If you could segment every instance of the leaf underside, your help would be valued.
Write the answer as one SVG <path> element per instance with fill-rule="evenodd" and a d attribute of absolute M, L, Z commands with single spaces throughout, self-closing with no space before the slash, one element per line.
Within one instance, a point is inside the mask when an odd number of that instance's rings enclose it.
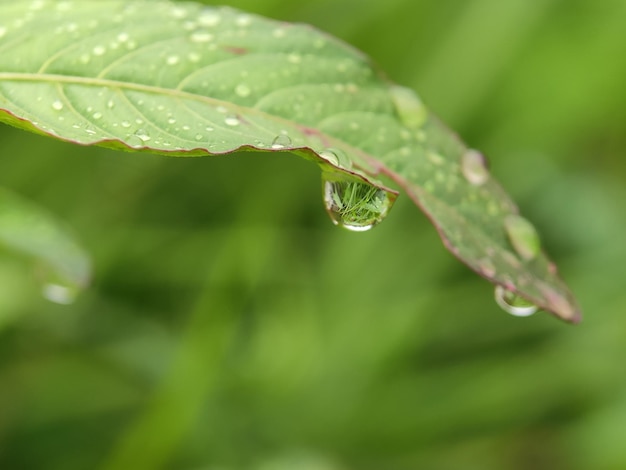
<path fill-rule="evenodd" d="M 504 226 L 505 218 L 519 210 L 491 176 L 479 185 L 466 179 L 460 164 L 468 148 L 450 131 L 431 115 L 412 91 L 390 84 L 364 55 L 349 46 L 309 26 L 282 23 L 228 8 L 159 1 L 52 1 L 18 2 L 0 0 L 0 120 L 23 129 L 80 144 L 181 156 L 219 155 L 241 150 L 273 152 L 289 151 L 316 162 L 326 170 L 378 186 L 393 199 L 397 192 L 382 185 L 381 177 L 403 189 L 434 223 L 448 249 L 474 271 L 565 320 L 577 322 L 581 315 L 575 300 L 544 253 L 524 260 L 509 242 Z M 343 152 L 352 165 L 337 162 L 326 157 L 329 147 Z"/>

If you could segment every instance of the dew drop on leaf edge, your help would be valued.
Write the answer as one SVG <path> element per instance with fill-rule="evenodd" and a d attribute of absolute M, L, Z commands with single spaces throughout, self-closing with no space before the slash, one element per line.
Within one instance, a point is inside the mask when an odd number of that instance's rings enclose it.
<path fill-rule="evenodd" d="M 514 316 L 523 317 L 527 317 L 532 315 L 538 311 L 538 307 L 522 298 L 511 291 L 500 285 L 495 286 L 495 299 L 497 304 L 506 312 Z"/>
<path fill-rule="evenodd" d="M 282 133 L 275 137 L 272 142 L 271 148 L 274 149 L 281 149 L 286 148 L 292 146 L 292 141 L 290 137 L 286 134 Z"/>
<path fill-rule="evenodd" d="M 318 153 L 319 155 L 334 166 L 338 166 L 344 168 L 349 168 L 352 166 L 350 160 L 346 154 L 342 150 L 334 148 L 328 148 Z"/>
<path fill-rule="evenodd" d="M 384 190 L 363 182 L 353 179 L 343 178 L 327 172 L 322 172 L 323 190 L 323 199 L 326 211 L 334 224 L 351 231 L 358 232 L 368 231 L 383 220 L 386 216 L 391 206 L 391 202 L 387 194 Z"/>

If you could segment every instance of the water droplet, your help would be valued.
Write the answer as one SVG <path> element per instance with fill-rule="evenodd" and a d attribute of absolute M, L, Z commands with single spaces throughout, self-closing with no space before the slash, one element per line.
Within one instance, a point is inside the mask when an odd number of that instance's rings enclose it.
<path fill-rule="evenodd" d="M 59 100 L 55 100 L 52 104 L 52 108 L 55 110 L 59 111 L 63 109 L 64 107 L 63 103 Z"/>
<path fill-rule="evenodd" d="M 188 14 L 188 11 L 184 8 L 176 6 L 171 8 L 170 12 L 172 16 L 173 17 L 177 19 L 181 19 L 185 18 Z"/>
<path fill-rule="evenodd" d="M 204 26 L 211 27 L 218 25 L 221 21 L 221 17 L 219 14 L 212 12 L 203 12 L 197 19 L 198 23 Z"/>
<path fill-rule="evenodd" d="M 283 38 L 286 34 L 286 30 L 282 28 L 276 28 L 272 33 L 272 35 L 276 38 Z"/>
<path fill-rule="evenodd" d="M 537 312 L 538 307 L 503 287 L 504 286 L 497 285 L 495 289 L 495 299 L 497 304 L 508 313 L 515 316 L 524 317 L 530 316 Z"/>
<path fill-rule="evenodd" d="M 245 84 L 240 84 L 236 86 L 235 91 L 235 92 L 238 96 L 243 98 L 247 97 L 251 94 L 251 90 L 249 86 Z"/>
<path fill-rule="evenodd" d="M 290 137 L 286 134 L 281 134 L 274 138 L 272 142 L 271 148 L 274 149 L 281 149 L 292 146 L 292 141 Z"/>
<path fill-rule="evenodd" d="M 0 38 L 4 37 L 5 36 L 7 32 L 7 28 L 2 26 L 0 26 Z"/>
<path fill-rule="evenodd" d="M 187 57 L 190 62 L 196 63 L 200 61 L 201 57 L 201 55 L 195 52 L 190 52 Z"/>
<path fill-rule="evenodd" d="M 244 15 L 246 14 L 242 15 L 241 15 L 236 18 L 236 24 L 241 27 L 246 27 L 250 25 L 252 21 L 252 17 L 249 15 Z"/>
<path fill-rule="evenodd" d="M 511 244 L 519 256 L 524 260 L 529 261 L 533 259 L 539 254 L 541 246 L 539 236 L 534 226 L 526 219 L 516 214 L 511 214 L 506 217 L 504 221 L 504 227 Z"/>
<path fill-rule="evenodd" d="M 151 138 L 149 134 L 143 129 L 138 129 L 135 133 L 134 135 L 138 138 L 144 143 L 151 140 Z"/>
<path fill-rule="evenodd" d="M 180 59 L 178 56 L 175 55 L 167 57 L 166 62 L 169 65 L 175 65 L 179 63 Z"/>
<path fill-rule="evenodd" d="M 230 116 L 226 116 L 224 120 L 225 124 L 229 126 L 238 126 L 240 123 L 240 121 L 238 117 L 234 115 L 228 115 Z"/>
<path fill-rule="evenodd" d="M 67 305 L 72 304 L 76 299 L 78 292 L 77 288 L 57 283 L 46 283 L 42 289 L 42 294 L 45 299 L 58 304 Z"/>
<path fill-rule="evenodd" d="M 439 154 L 433 151 L 428 151 L 427 153 L 427 157 L 432 164 L 437 165 L 441 165 L 445 162 L 445 158 Z"/>
<path fill-rule="evenodd" d="M 295 53 L 292 53 L 288 55 L 287 58 L 290 63 L 297 64 L 301 63 L 302 59 L 302 58 L 299 54 Z"/>
<path fill-rule="evenodd" d="M 132 124 L 128 121 L 125 120 L 120 123 L 122 127 L 127 128 L 129 128 L 131 125 Z"/>
<path fill-rule="evenodd" d="M 171 117 L 168 119 L 168 123 L 170 124 L 174 124 L 178 121 L 175 118 Z"/>
<path fill-rule="evenodd" d="M 91 116 L 95 119 L 98 120 L 102 118 L 102 113 L 98 112 L 96 112 Z"/>
<path fill-rule="evenodd" d="M 320 156 L 325 159 L 334 166 L 338 166 L 344 168 L 351 168 L 351 162 L 346 153 L 341 150 L 334 148 L 328 148 L 318 153 Z"/>
<path fill-rule="evenodd" d="M 117 35 L 117 40 L 122 43 L 123 43 L 129 40 L 129 34 L 125 32 L 122 32 Z"/>
<path fill-rule="evenodd" d="M 197 31 L 193 33 L 192 33 L 190 37 L 190 41 L 197 43 L 203 43 L 212 41 L 214 37 L 214 35 L 210 33 L 203 31 Z"/>
<path fill-rule="evenodd" d="M 204 136 L 201 134 L 196 134 L 195 136 L 195 140 L 198 141 L 199 141 L 203 140 Z"/>
<path fill-rule="evenodd" d="M 94 46 L 92 53 L 97 56 L 101 56 L 105 54 L 106 52 L 106 48 L 103 46 L 98 45 L 100 46 Z"/>
<path fill-rule="evenodd" d="M 428 118 L 428 111 L 419 97 L 414 91 L 408 88 L 399 86 L 392 86 L 390 89 L 391 95 L 395 105 L 397 113 L 404 124 L 408 127 L 414 129 L 422 127 Z"/>
<path fill-rule="evenodd" d="M 481 153 L 475 150 L 470 149 L 464 153 L 461 159 L 461 170 L 464 176 L 467 180 L 470 183 L 477 186 L 483 185 L 489 178 L 489 173 L 485 156 Z"/>
<path fill-rule="evenodd" d="M 334 224 L 352 231 L 360 232 L 369 230 L 385 218 L 392 204 L 386 192 L 372 185 L 353 179 L 348 179 L 324 171 L 322 175 L 323 187 L 323 198 L 326 210 Z"/>
<path fill-rule="evenodd" d="M 108 100 L 107 104 L 107 108 L 109 109 L 113 109 L 115 106 L 115 102 L 111 99 L 109 100 Z"/>

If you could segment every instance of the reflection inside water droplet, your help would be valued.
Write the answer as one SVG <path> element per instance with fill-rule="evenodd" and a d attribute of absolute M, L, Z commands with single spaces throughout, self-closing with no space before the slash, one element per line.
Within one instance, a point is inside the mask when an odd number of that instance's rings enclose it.
<path fill-rule="evenodd" d="M 497 304 L 508 313 L 515 316 L 522 317 L 530 316 L 537 312 L 538 307 L 517 295 L 513 292 L 499 285 L 497 285 L 495 289 L 495 299 Z"/>
<path fill-rule="evenodd" d="M 477 186 L 483 185 L 489 178 L 489 172 L 487 166 L 487 160 L 483 154 L 475 150 L 467 150 L 463 155 L 461 159 L 461 170 L 464 176 L 467 180 L 470 183 Z"/>
<path fill-rule="evenodd" d="M 325 172 L 322 174 L 323 190 L 323 198 L 326 210 L 334 224 L 352 231 L 360 232 L 369 230 L 382 221 L 386 216 L 392 204 L 386 192 L 376 187 L 354 179 L 350 179 Z"/>
<path fill-rule="evenodd" d="M 48 283 L 43 286 L 42 290 L 42 294 L 44 298 L 50 301 L 58 304 L 67 305 L 71 304 L 75 301 L 78 292 L 77 289 L 66 285 L 62 285 L 57 283 Z"/>
<path fill-rule="evenodd" d="M 290 137 L 286 134 L 281 134 L 274 138 L 272 142 L 271 148 L 274 149 L 281 149 L 292 146 L 292 141 Z"/>

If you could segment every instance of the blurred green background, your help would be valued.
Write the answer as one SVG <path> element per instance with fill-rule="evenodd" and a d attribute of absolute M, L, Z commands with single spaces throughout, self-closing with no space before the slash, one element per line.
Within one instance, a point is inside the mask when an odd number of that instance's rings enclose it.
<path fill-rule="evenodd" d="M 402 198 L 382 225 L 363 235 L 334 228 L 323 211 L 318 168 L 291 155 L 242 154 L 234 158 L 177 159 L 71 146 L 2 126 L 0 130 L 0 183 L 43 205 L 66 220 L 93 255 L 96 270 L 92 287 L 68 307 L 43 301 L 29 262 L 4 252 L 0 258 L 0 469 L 378 470 L 431 469 L 626 469 L 626 119 L 626 3 L 622 0 L 445 0 L 332 1 L 240 0 L 229 4 L 278 19 L 311 23 L 368 52 L 393 80 L 418 90 L 425 102 L 471 145 L 489 155 L 493 171 L 541 232 L 544 244 L 583 305 L 584 322 L 575 328 L 543 313 L 525 319 L 509 316 L 494 305 L 492 287 L 445 252 L 431 224 L 407 198 Z"/>

